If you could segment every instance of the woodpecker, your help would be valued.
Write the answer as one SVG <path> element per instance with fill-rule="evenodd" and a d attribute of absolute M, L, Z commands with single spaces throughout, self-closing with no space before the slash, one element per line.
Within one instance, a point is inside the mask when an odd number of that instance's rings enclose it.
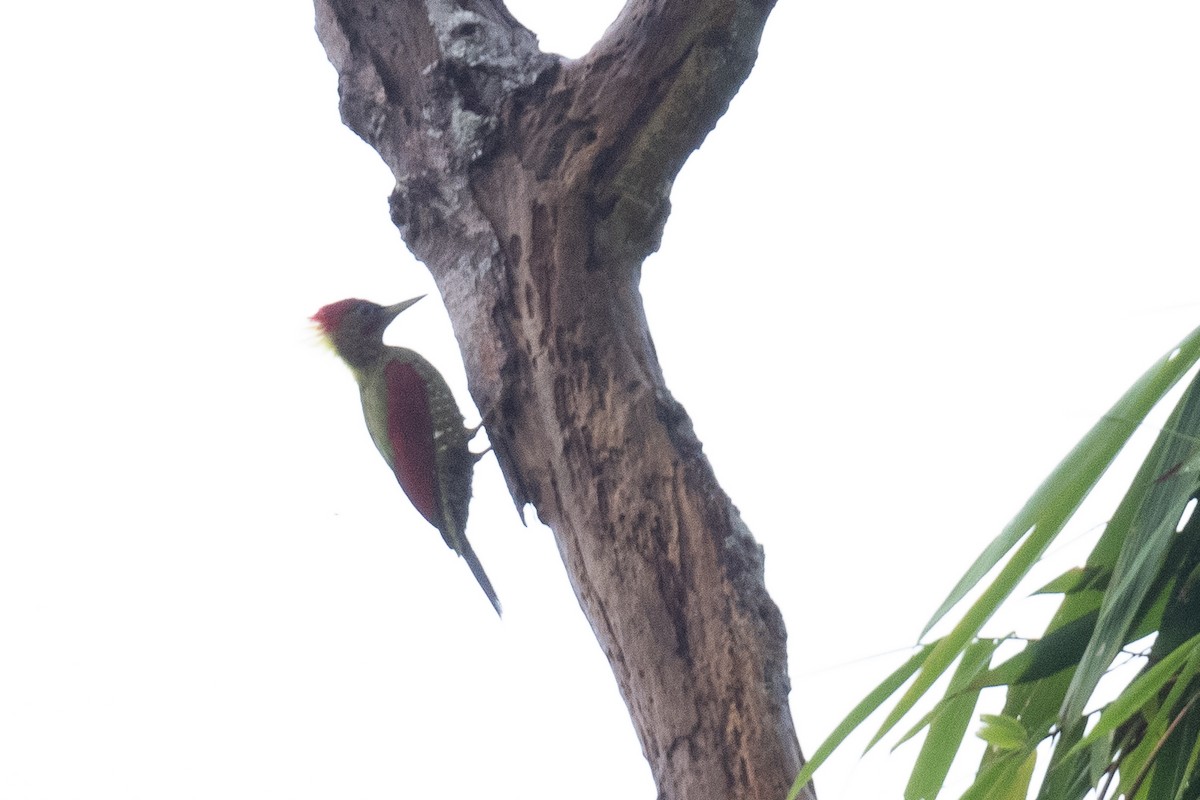
<path fill-rule="evenodd" d="M 386 307 L 362 299 L 346 299 L 324 306 L 311 318 L 324 340 L 350 368 L 358 384 L 367 428 L 376 446 L 414 507 L 440 532 L 447 545 L 467 561 L 471 571 L 499 615 L 501 604 L 465 533 L 474 464 L 483 454 L 472 453 L 467 445 L 479 428 L 469 429 L 443 376 L 424 357 L 409 349 L 384 345 L 382 335 L 393 319 L 424 296 L 417 297 Z"/>

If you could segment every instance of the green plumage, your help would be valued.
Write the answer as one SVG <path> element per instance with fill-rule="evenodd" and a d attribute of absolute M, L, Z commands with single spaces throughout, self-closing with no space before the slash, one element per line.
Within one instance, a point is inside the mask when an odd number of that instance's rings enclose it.
<path fill-rule="evenodd" d="M 382 334 L 393 318 L 416 300 L 385 307 L 360 300 L 347 300 L 324 307 L 314 317 L 336 351 L 350 367 L 359 386 L 364 416 L 371 438 L 417 510 L 438 529 L 447 545 L 466 560 L 473 574 L 499 615 L 501 608 L 497 595 L 465 535 L 474 465 L 479 458 L 467 445 L 478 429 L 468 429 L 448 384 L 434 366 L 413 350 L 383 345 Z"/>

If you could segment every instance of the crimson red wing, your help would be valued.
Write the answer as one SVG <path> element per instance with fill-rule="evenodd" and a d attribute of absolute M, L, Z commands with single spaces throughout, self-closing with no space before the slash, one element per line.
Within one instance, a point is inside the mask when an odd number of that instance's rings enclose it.
<path fill-rule="evenodd" d="M 411 363 L 393 360 L 386 363 L 384 376 L 387 386 L 387 436 L 392 449 L 394 472 L 403 490 L 420 513 L 433 525 L 440 528 L 438 507 L 437 472 L 433 424 L 425 381 Z"/>

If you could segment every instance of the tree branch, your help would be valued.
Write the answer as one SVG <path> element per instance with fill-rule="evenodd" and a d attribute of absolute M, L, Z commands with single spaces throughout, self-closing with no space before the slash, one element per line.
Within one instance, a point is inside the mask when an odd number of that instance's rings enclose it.
<path fill-rule="evenodd" d="M 782 619 L 763 586 L 762 552 L 714 476 L 686 414 L 665 387 L 637 289 L 642 260 L 659 246 L 671 184 L 689 153 L 703 141 L 750 70 L 772 2 L 744 0 L 632 0 L 588 56 L 573 62 L 545 53 L 497 0 L 316 0 L 318 33 L 338 71 L 343 121 L 380 152 L 396 178 L 391 214 L 412 252 L 428 266 L 440 288 L 464 353 L 470 387 L 519 511 L 529 502 L 553 530 L 578 598 L 613 669 L 663 798 L 783 798 L 802 761 L 787 704 L 785 634 Z"/>

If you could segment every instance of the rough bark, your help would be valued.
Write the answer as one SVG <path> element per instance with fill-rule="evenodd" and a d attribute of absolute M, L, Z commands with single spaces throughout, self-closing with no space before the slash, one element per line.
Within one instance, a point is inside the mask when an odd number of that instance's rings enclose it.
<path fill-rule="evenodd" d="M 581 606 L 608 658 L 659 786 L 659 797 L 680 800 L 711 798 L 783 798 L 802 761 L 789 710 L 784 622 L 763 586 L 763 552 L 718 484 L 685 412 L 665 387 L 638 292 L 641 262 L 659 246 L 672 181 L 691 151 L 698 147 L 749 72 L 773 0 L 632 0 L 587 57 L 573 61 L 545 53 L 498 0 L 316 0 L 318 34 L 339 74 L 343 121 L 377 150 L 397 178 L 390 211 L 409 248 L 431 269 L 463 350 L 470 388 L 519 511 L 530 503 L 554 533 Z"/>

